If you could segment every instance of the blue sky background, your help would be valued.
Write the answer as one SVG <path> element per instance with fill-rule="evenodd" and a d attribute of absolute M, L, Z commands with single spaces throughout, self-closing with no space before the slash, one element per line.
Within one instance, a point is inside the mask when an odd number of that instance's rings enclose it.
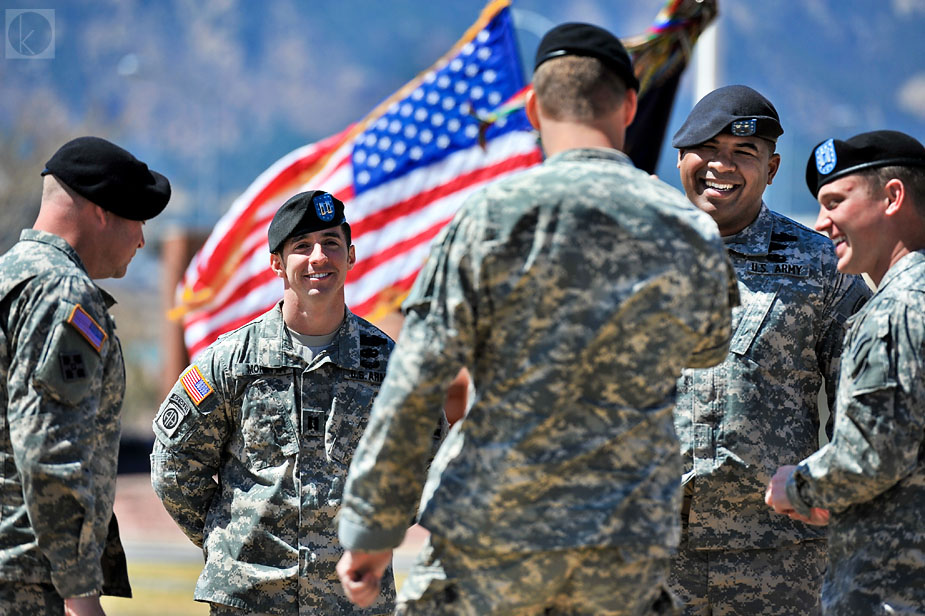
<path fill-rule="evenodd" d="M 176 194 L 167 215 L 151 224 L 154 234 L 169 224 L 208 229 L 239 193 L 262 171 L 290 150 L 343 129 L 441 56 L 478 17 L 483 1 L 370 0 L 306 1 L 284 0 L 44 1 L 24 2 L 0 0 L 0 9 L 49 9 L 54 11 L 54 59 L 41 60 L 0 58 L 0 141 L 23 155 L 49 156 L 32 150 L 90 131 L 120 143 L 171 179 Z M 925 139 L 925 0 L 719 0 L 718 37 L 718 84 L 745 83 L 764 93 L 778 108 L 786 132 L 779 143 L 783 169 L 766 196 L 771 207 L 804 220 L 814 214 L 814 203 L 803 183 L 803 170 L 812 145 L 829 137 L 844 137 L 875 128 L 893 128 Z M 525 65 L 529 67 L 540 33 L 551 24 L 572 20 L 595 22 L 623 37 L 643 33 L 664 3 L 660 0 L 514 0 Z M 683 79 L 668 132 L 669 139 L 694 103 L 691 72 Z M 665 145 L 658 173 L 662 178 L 678 187 L 674 150 Z M 13 177 L 0 166 L 0 183 L 38 181 L 37 176 Z"/>

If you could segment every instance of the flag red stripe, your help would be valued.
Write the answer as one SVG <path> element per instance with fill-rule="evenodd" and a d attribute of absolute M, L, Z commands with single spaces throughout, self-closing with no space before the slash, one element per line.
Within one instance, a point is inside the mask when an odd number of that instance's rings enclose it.
<path fill-rule="evenodd" d="M 431 241 L 452 218 L 452 214 L 442 219 L 427 229 L 405 240 L 393 243 L 389 247 L 378 252 L 365 259 L 358 261 L 348 276 L 347 284 L 362 277 L 378 266 L 394 258 L 423 243 Z"/>
<path fill-rule="evenodd" d="M 464 174 L 459 175 L 447 182 L 432 189 L 418 193 L 412 197 L 388 207 L 383 208 L 355 223 L 351 223 L 351 228 L 357 237 L 361 237 L 365 233 L 378 230 L 397 219 L 410 215 L 437 199 L 456 192 L 473 184 L 487 180 L 516 169 L 529 166 L 539 161 L 541 156 L 535 151 L 504 159 L 493 165 L 478 168 Z"/>
<path fill-rule="evenodd" d="M 253 312 L 221 324 L 221 332 L 231 331 L 247 323 L 257 317 L 266 312 L 269 308 L 262 308 Z M 209 336 L 205 336 L 195 342 L 188 344 L 188 350 L 191 357 L 193 357 L 214 341 L 218 334 L 215 333 L 215 329 L 212 329 Z"/>
<path fill-rule="evenodd" d="M 393 293 L 397 290 L 403 292 L 410 290 L 420 270 L 419 267 L 416 271 L 376 294 L 366 301 L 351 307 L 351 310 L 356 314 L 370 314 L 382 300 L 383 295 L 389 292 Z"/>

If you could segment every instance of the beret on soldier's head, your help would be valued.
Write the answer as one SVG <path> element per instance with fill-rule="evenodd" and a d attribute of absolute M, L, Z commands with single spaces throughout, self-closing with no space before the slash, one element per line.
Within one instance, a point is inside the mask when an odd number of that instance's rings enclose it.
<path fill-rule="evenodd" d="M 844 141 L 830 138 L 814 147 L 807 163 L 806 172 L 806 184 L 815 198 L 823 185 L 841 177 L 869 169 L 887 166 L 900 166 L 925 167 L 925 147 L 916 139 L 901 132 L 889 130 L 880 130 L 860 134 Z"/>
<path fill-rule="evenodd" d="M 639 83 L 634 73 L 631 58 L 619 39 L 603 28 L 585 23 L 562 23 L 546 33 L 540 42 L 536 54 L 534 71 L 544 62 L 553 58 L 570 55 L 595 57 L 622 79 L 627 88 L 639 90 Z"/>
<path fill-rule="evenodd" d="M 685 121 L 672 139 L 672 146 L 679 149 L 701 144 L 722 133 L 726 133 L 738 136 L 755 136 L 774 142 L 783 132 L 776 109 L 766 98 L 753 89 L 743 85 L 732 85 L 717 89 L 703 97 L 693 108 Z"/>
<path fill-rule="evenodd" d="M 284 203 L 273 217 L 268 230 L 268 241 L 270 253 L 275 253 L 280 249 L 285 241 L 294 235 L 308 233 L 338 226 L 346 222 L 343 203 L 325 191 L 315 190 L 296 194 Z"/>
<path fill-rule="evenodd" d="M 102 138 L 87 136 L 74 139 L 64 144 L 48 161 L 41 175 L 53 175 L 81 196 L 95 204 L 124 218 L 139 221 L 147 220 L 156 216 L 166 207 L 171 195 L 170 184 L 166 177 L 150 169 L 126 150 Z"/>

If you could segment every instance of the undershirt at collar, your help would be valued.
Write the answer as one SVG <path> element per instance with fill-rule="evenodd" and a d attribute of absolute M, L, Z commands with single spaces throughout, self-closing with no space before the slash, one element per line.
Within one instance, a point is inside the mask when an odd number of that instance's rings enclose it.
<path fill-rule="evenodd" d="M 293 342 L 295 350 L 308 362 L 310 362 L 325 349 L 329 346 L 334 339 L 339 328 L 328 334 L 320 335 L 310 335 L 299 333 L 288 327 L 287 327 Z"/>

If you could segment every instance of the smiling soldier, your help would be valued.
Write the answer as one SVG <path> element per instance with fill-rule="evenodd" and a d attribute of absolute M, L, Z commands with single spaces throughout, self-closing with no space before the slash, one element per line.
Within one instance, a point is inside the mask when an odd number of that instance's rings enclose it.
<path fill-rule="evenodd" d="M 872 299 L 851 319 L 841 366 L 833 440 L 795 467 L 785 465 L 774 475 L 765 500 L 776 511 L 815 524 L 828 523 L 829 555 L 822 595 L 823 613 L 840 616 L 925 613 L 925 404 L 925 381 L 922 377 L 925 336 L 925 147 L 913 137 L 896 131 L 880 130 L 857 135 L 847 140 L 830 139 L 818 145 L 807 162 L 806 182 L 820 206 L 816 229 L 828 234 L 835 246 L 839 272 L 867 273 L 878 288 Z"/>
<path fill-rule="evenodd" d="M 711 369 L 685 370 L 679 383 L 675 418 L 684 458 L 681 546 L 671 570 L 672 589 L 684 598 L 688 615 L 819 614 L 819 591 L 825 564 L 825 535 L 816 528 L 770 513 L 763 500 L 765 487 L 777 467 L 810 454 L 818 448 L 819 415 L 816 398 L 823 383 L 832 409 L 845 322 L 870 296 L 862 278 L 837 273 L 834 250 L 827 238 L 771 210 L 763 202 L 764 190 L 773 180 L 781 162 L 775 142 L 783 132 L 775 107 L 757 91 L 737 84 L 713 91 L 697 104 L 671 142 L 679 150 L 678 169 L 688 199 L 715 219 L 738 277 L 741 306 L 733 311 L 734 334 L 726 361 Z"/>
<path fill-rule="evenodd" d="M 165 507 L 184 532 L 207 556 L 194 598 L 210 603 L 212 616 L 391 614 L 395 592 L 391 574 L 384 576 L 380 599 L 366 611 L 354 607 L 345 597 L 334 569 L 341 550 L 334 525 L 349 464 L 384 374 L 393 343 L 383 332 L 345 308 L 344 283 L 357 258 L 341 201 L 319 190 L 296 194 L 279 209 L 268 228 L 271 270 L 284 281 L 283 300 L 270 311 L 212 343 L 183 374 L 153 420 L 157 440 L 152 458 L 152 482 Z"/>

